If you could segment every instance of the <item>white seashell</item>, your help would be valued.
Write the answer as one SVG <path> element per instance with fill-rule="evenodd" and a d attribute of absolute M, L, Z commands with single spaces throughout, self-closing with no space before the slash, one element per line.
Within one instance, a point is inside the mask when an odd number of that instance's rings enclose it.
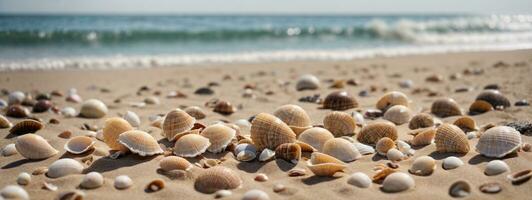
<path fill-rule="evenodd" d="M 16 148 L 15 145 L 16 144 L 9 144 L 5 146 L 2 150 L 2 156 L 6 157 L 9 156 L 13 155 L 18 153 Z"/>
<path fill-rule="evenodd" d="M 8 104 L 5 100 L 1 99 L 0 100 L 0 109 L 2 109 L 8 106 Z"/>
<path fill-rule="evenodd" d="M 477 137 L 477 133 L 474 131 L 466 133 L 466 135 L 469 140 L 473 139 Z"/>
<path fill-rule="evenodd" d="M 314 90 L 319 88 L 320 86 L 320 80 L 315 76 L 311 74 L 307 74 L 300 76 L 296 84 L 296 90 L 300 91 L 301 90 Z"/>
<path fill-rule="evenodd" d="M 382 189 L 386 192 L 399 192 L 411 189 L 415 187 L 415 182 L 412 177 L 405 173 L 401 172 L 396 172 L 389 175 L 385 178 L 383 182 Z"/>
<path fill-rule="evenodd" d="M 397 140 L 396 143 L 397 147 L 402 153 L 407 154 L 412 150 L 410 145 L 406 142 L 402 140 Z"/>
<path fill-rule="evenodd" d="M 158 98 L 154 96 L 149 96 L 151 97 L 148 97 L 144 99 L 144 103 L 154 105 L 160 104 L 160 102 L 159 98 Z"/>
<path fill-rule="evenodd" d="M 489 176 L 492 176 L 507 172 L 508 171 L 510 171 L 510 169 L 508 165 L 503 161 L 499 160 L 493 160 L 487 163 L 484 173 Z"/>
<path fill-rule="evenodd" d="M 357 172 L 350 175 L 347 181 L 347 183 L 355 186 L 361 188 L 367 188 L 371 185 L 372 181 L 367 175 L 361 172 Z"/>
<path fill-rule="evenodd" d="M 424 176 L 432 174 L 436 166 L 436 162 L 435 161 L 432 157 L 426 156 L 421 156 L 417 158 L 416 158 L 412 164 L 411 169 L 410 167 L 409 172 L 413 174 L 420 175 Z"/>
<path fill-rule="evenodd" d="M 131 111 L 127 111 L 123 118 L 125 120 L 131 124 L 131 126 L 135 127 L 139 127 L 141 123 L 139 116 L 135 113 Z"/>
<path fill-rule="evenodd" d="M 358 149 L 350 142 L 344 139 L 338 138 L 334 138 L 329 140 L 323 145 L 323 153 L 330 155 L 342 161 L 346 162 L 350 162 L 358 159 L 362 156 L 361 155 L 358 151 Z"/>
<path fill-rule="evenodd" d="M 445 158 L 442 165 L 443 169 L 448 170 L 457 168 L 465 164 L 464 163 L 460 158 L 454 156 L 450 156 L 450 157 Z"/>
<path fill-rule="evenodd" d="M 119 175 L 121 176 L 117 176 L 114 181 L 114 186 L 116 189 L 120 189 L 120 190 L 129 188 L 130 187 L 133 185 L 133 182 L 129 176 L 125 175 Z"/>
<path fill-rule="evenodd" d="M 86 174 L 84 178 L 82 180 L 80 184 L 80 187 L 87 189 L 92 189 L 101 187 L 103 185 L 104 179 L 102 175 L 98 172 L 91 172 L 87 174 Z"/>
<path fill-rule="evenodd" d="M 414 84 L 412 80 L 408 79 L 404 80 L 403 80 L 399 82 L 399 86 L 402 88 L 411 88 L 413 85 Z"/>
<path fill-rule="evenodd" d="M 250 128 L 251 128 L 251 124 L 248 120 L 244 119 L 239 119 L 234 122 L 234 124 L 240 127 L 242 131 L 243 129 L 245 132 L 249 132 Z"/>
<path fill-rule="evenodd" d="M 209 139 L 209 142 L 212 144 L 206 149 L 210 152 L 215 153 L 219 153 L 225 151 L 226 147 L 229 145 L 236 134 L 236 130 L 226 125 L 222 124 L 216 124 L 206 127 L 203 131 L 202 129 L 201 135 Z"/>
<path fill-rule="evenodd" d="M 232 191 L 230 190 L 218 190 L 215 194 L 215 198 L 222 198 L 227 197 L 232 195 Z"/>
<path fill-rule="evenodd" d="M 9 105 L 20 104 L 23 102 L 26 96 L 23 92 L 19 91 L 12 91 L 8 96 L 8 103 Z"/>
<path fill-rule="evenodd" d="M 0 199 L 15 199 L 26 200 L 30 199 L 29 194 L 21 187 L 17 185 L 6 185 L 0 192 Z"/>
<path fill-rule="evenodd" d="M 256 189 L 252 189 L 252 190 L 247 191 L 243 196 L 242 200 L 268 200 L 270 199 L 267 193 L 261 190 Z"/>
<path fill-rule="evenodd" d="M 501 158 L 519 149 L 522 143 L 521 133 L 515 129 L 511 127 L 505 126 L 496 126 L 485 131 L 480 137 L 476 146 L 476 151 L 485 156 L 490 157 Z"/>
<path fill-rule="evenodd" d="M 47 176 L 51 178 L 57 178 L 72 174 L 81 174 L 84 168 L 82 164 L 77 161 L 73 159 L 68 158 L 64 158 L 56 161 L 51 164 L 48 169 Z"/>
<path fill-rule="evenodd" d="M 235 147 L 234 152 L 236 156 L 237 160 L 242 161 L 250 161 L 256 158 L 257 150 L 256 146 L 252 144 L 244 143 L 242 144 L 240 144 Z"/>
<path fill-rule="evenodd" d="M 107 114 L 108 110 L 107 106 L 101 101 L 96 99 L 90 99 L 86 101 L 85 101 L 82 106 L 80 110 L 80 115 L 84 117 L 91 118 L 101 118 Z"/>
<path fill-rule="evenodd" d="M 93 141 L 90 137 L 84 136 L 77 136 L 70 139 L 69 140 L 64 146 L 64 149 L 68 152 L 74 154 L 81 154 L 93 148 L 95 141 Z"/>
<path fill-rule="evenodd" d="M 34 134 L 26 134 L 21 136 L 17 137 L 15 144 L 16 149 L 19 154 L 26 158 L 31 159 L 43 159 L 51 157 L 57 154 L 59 152 L 51 146 L 44 138 L 38 135 Z"/>
<path fill-rule="evenodd" d="M 143 131 L 135 130 L 130 130 L 120 134 L 118 138 L 118 142 L 128 148 L 131 152 L 139 154 L 141 156 L 151 156 L 157 154 L 162 154 L 163 151 L 155 138 L 149 134 Z"/>
<path fill-rule="evenodd" d="M 17 178 L 17 184 L 22 185 L 28 185 L 31 181 L 31 175 L 29 173 L 23 172 L 19 174 Z"/>
<path fill-rule="evenodd" d="M 77 116 L 77 110 L 76 112 L 75 108 L 71 107 L 66 107 L 62 109 L 60 110 L 62 111 L 60 111 L 63 116 L 67 118 L 71 118 Z"/>
<path fill-rule="evenodd" d="M 357 125 L 365 125 L 366 123 L 364 117 L 361 113 L 357 112 L 352 112 L 352 117 L 354 118 Z"/>
<path fill-rule="evenodd" d="M 391 107 L 384 113 L 383 118 L 396 124 L 396 125 L 400 125 L 409 122 L 412 116 L 412 113 L 408 107 L 401 105 L 395 105 Z"/>
<path fill-rule="evenodd" d="M 355 142 L 352 144 L 356 147 L 360 154 L 364 155 L 371 154 L 375 153 L 375 149 L 372 146 L 357 142 Z"/>
<path fill-rule="evenodd" d="M 274 158 L 275 154 L 275 151 L 271 150 L 267 148 L 265 148 L 261 153 L 259 157 L 259 161 L 267 161 Z"/>
<path fill-rule="evenodd" d="M 389 160 L 394 162 L 401 161 L 405 156 L 402 152 L 397 149 L 390 149 L 386 154 L 386 155 L 388 159 Z"/>

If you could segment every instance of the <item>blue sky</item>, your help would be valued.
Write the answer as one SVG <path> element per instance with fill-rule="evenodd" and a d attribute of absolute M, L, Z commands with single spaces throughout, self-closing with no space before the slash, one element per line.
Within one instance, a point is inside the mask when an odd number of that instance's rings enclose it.
<path fill-rule="evenodd" d="M 532 14 L 532 0 L 405 0 L 0 0 L 0 13 L 53 13 L 57 14 L 66 13 L 94 13 L 117 14 L 182 14 L 205 13 L 248 13 L 263 14 L 280 13 L 303 14 L 364 14 L 417 13 L 468 13 L 491 14 Z"/>

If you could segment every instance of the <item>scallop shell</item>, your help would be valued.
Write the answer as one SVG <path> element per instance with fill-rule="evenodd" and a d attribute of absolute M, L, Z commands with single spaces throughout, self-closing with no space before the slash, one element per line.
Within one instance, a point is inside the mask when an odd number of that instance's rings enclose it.
<path fill-rule="evenodd" d="M 355 120 L 350 114 L 342 112 L 336 111 L 334 111 L 329 113 L 324 117 L 323 121 L 325 129 L 329 130 L 335 137 L 338 137 L 346 135 L 354 135 L 356 127 L 357 127 Z"/>
<path fill-rule="evenodd" d="M 391 139 L 387 137 L 382 137 L 376 144 L 376 149 L 379 154 L 385 156 L 387 152 L 391 149 L 396 148 L 396 146 L 395 142 Z"/>
<path fill-rule="evenodd" d="M 187 171 L 193 167 L 193 165 L 187 160 L 181 157 L 175 156 L 169 156 L 164 158 L 159 162 L 159 164 L 160 168 L 165 171 L 178 170 L 183 170 Z"/>
<path fill-rule="evenodd" d="M 400 151 L 397 149 L 390 149 L 386 154 L 387 159 L 393 162 L 397 162 L 403 160 L 405 157 L 404 153 Z"/>
<path fill-rule="evenodd" d="M 396 105 L 391 107 L 384 113 L 383 118 L 396 124 L 399 125 L 409 122 L 409 121 L 412 116 L 412 114 L 409 108 L 402 105 Z"/>
<path fill-rule="evenodd" d="M 98 188 L 102 186 L 104 182 L 104 179 L 102 175 L 98 172 L 91 172 L 87 174 L 86 174 L 82 180 L 80 184 L 80 186 L 81 188 L 90 189 Z"/>
<path fill-rule="evenodd" d="M 484 171 L 485 174 L 489 176 L 492 176 L 501 174 L 511 170 L 510 169 L 509 167 L 504 161 L 498 160 L 493 160 L 489 162 L 488 162 Z"/>
<path fill-rule="evenodd" d="M 67 158 L 63 158 L 54 162 L 49 166 L 48 171 L 46 175 L 51 178 L 57 178 L 65 176 L 72 174 L 81 174 L 84 168 L 82 164 L 77 161 L 73 159 Z"/>
<path fill-rule="evenodd" d="M 218 101 L 214 106 L 214 107 L 213 111 L 224 115 L 229 115 L 237 111 L 236 110 L 236 109 L 230 102 L 221 100 L 222 101 Z"/>
<path fill-rule="evenodd" d="M 376 144 L 376 142 L 380 139 L 384 137 L 387 137 L 393 140 L 397 140 L 398 136 L 398 133 L 396 127 L 393 123 L 387 122 L 376 122 L 369 124 L 361 129 L 361 130 L 357 137 L 357 140 L 362 143 L 367 144 Z"/>
<path fill-rule="evenodd" d="M 8 107 L 7 108 L 6 112 L 6 116 L 17 118 L 22 118 L 29 117 L 30 115 L 29 110 L 24 107 L 20 105 L 16 104 L 17 105 L 11 105 Z"/>
<path fill-rule="evenodd" d="M 257 189 L 254 189 L 250 190 L 243 194 L 242 200 L 270 200 L 270 199 L 269 195 L 265 192 L 261 190 Z"/>
<path fill-rule="evenodd" d="M 44 124 L 41 123 L 41 122 L 31 119 L 26 119 L 15 124 L 10 130 L 10 134 L 19 135 L 21 135 L 29 133 L 34 133 L 44 128 Z"/>
<path fill-rule="evenodd" d="M 187 107 L 184 111 L 188 114 L 193 117 L 197 120 L 200 120 L 205 118 L 206 116 L 205 112 L 200 107 L 196 106 L 189 106 L 191 107 Z"/>
<path fill-rule="evenodd" d="M 386 192 L 390 192 L 392 193 L 405 191 L 411 189 L 415 187 L 415 182 L 413 178 L 407 174 L 402 172 L 396 172 L 386 176 L 386 177 L 383 182 L 382 186 L 382 190 Z"/>
<path fill-rule="evenodd" d="M 509 100 L 497 90 L 486 90 L 482 92 L 476 97 L 476 100 L 481 100 L 485 101 L 489 103 L 494 107 L 492 108 L 506 108 L 511 106 L 511 104 Z"/>
<path fill-rule="evenodd" d="M 123 133 L 119 135 L 118 141 L 123 145 L 128 148 L 131 152 L 139 154 L 141 156 L 151 156 L 157 154 L 162 154 L 163 151 L 155 138 L 149 134 L 143 131 L 137 130 L 131 130 Z"/>
<path fill-rule="evenodd" d="M 298 145 L 294 143 L 286 143 L 278 146 L 275 151 L 275 156 L 276 158 L 280 158 L 291 162 L 295 164 L 298 162 L 301 157 L 301 147 Z"/>
<path fill-rule="evenodd" d="M 317 152 L 313 152 L 311 156 L 310 162 L 308 162 L 307 167 L 317 176 L 334 176 L 335 173 L 343 171 L 346 167 L 347 167 L 345 163 L 329 155 Z"/>
<path fill-rule="evenodd" d="M 451 153 L 465 153 L 469 152 L 470 148 L 467 138 L 465 134 L 461 129 L 454 125 L 450 124 L 443 124 L 438 127 L 436 133 L 435 140 L 437 151 L 444 153 L 446 152 Z"/>
<path fill-rule="evenodd" d="M 30 199 L 29 195 L 24 188 L 21 187 L 17 185 L 8 185 L 1 189 L 0 191 L 0 195 L 1 199 L 13 199 L 28 200 Z"/>
<path fill-rule="evenodd" d="M 407 107 L 408 107 L 409 100 L 407 96 L 404 93 L 396 91 L 392 91 L 383 95 L 377 102 L 376 104 L 376 108 L 383 111 L 384 112 L 389 108 L 396 105 L 401 105 Z"/>
<path fill-rule="evenodd" d="M 416 133 L 413 139 L 409 141 L 411 145 L 416 146 L 423 146 L 432 144 L 434 140 L 436 133 L 436 128 L 431 127 L 429 128 L 424 128 L 417 130 L 416 129 Z"/>
<path fill-rule="evenodd" d="M 296 141 L 296 136 L 294 132 L 283 121 L 276 117 L 272 115 L 265 113 L 261 113 L 256 115 L 252 122 L 251 131 L 251 138 L 259 150 L 260 149 L 268 148 L 271 149 L 275 149 L 281 144 L 288 143 L 292 143 Z"/>
<path fill-rule="evenodd" d="M 413 130 L 415 129 L 431 127 L 434 126 L 434 119 L 431 114 L 425 113 L 419 113 L 411 118 L 409 124 L 409 128 Z"/>
<path fill-rule="evenodd" d="M 241 187 L 242 181 L 238 174 L 232 170 L 226 167 L 220 166 L 214 166 L 216 167 L 209 168 L 205 170 L 197 177 L 195 181 L 194 186 L 199 192 L 206 193 L 213 193 L 219 190 L 223 189 L 228 190 L 235 189 Z"/>
<path fill-rule="evenodd" d="M 468 116 L 464 116 L 455 120 L 453 124 L 457 126 L 465 132 L 465 133 L 478 130 L 478 128 L 474 119 Z"/>
<path fill-rule="evenodd" d="M 357 172 L 350 175 L 347 181 L 348 184 L 353 185 L 360 188 L 367 188 L 371 186 L 371 184 L 372 180 L 365 174 L 361 172 Z"/>
<path fill-rule="evenodd" d="M 485 156 L 490 157 L 501 158 L 519 149 L 521 145 L 522 141 L 520 133 L 512 127 L 504 126 L 497 126 L 489 129 L 481 135 L 476 146 L 476 151 Z"/>
<path fill-rule="evenodd" d="M 135 113 L 131 111 L 127 111 L 125 115 L 124 113 L 123 119 L 125 120 L 134 127 L 139 127 L 141 123 L 139 116 Z"/>
<path fill-rule="evenodd" d="M 465 164 L 464 163 L 460 158 L 454 156 L 450 156 L 450 157 L 445 158 L 442 163 L 442 168 L 446 170 L 454 169 L 459 167 Z"/>
<path fill-rule="evenodd" d="M 420 175 L 424 176 L 432 174 L 436 167 L 436 163 L 434 159 L 432 157 L 426 156 L 421 156 L 417 158 L 416 158 L 412 164 L 411 169 L 410 167 L 409 172 L 413 174 Z"/>
<path fill-rule="evenodd" d="M 15 144 L 10 144 L 6 145 L 3 149 L 2 148 L 1 155 L 5 157 L 10 156 L 16 154 L 17 154 L 17 150 L 15 146 Z"/>
<path fill-rule="evenodd" d="M 169 141 L 171 141 L 175 140 L 184 135 L 188 134 L 192 128 L 193 128 L 196 121 L 196 119 L 188 114 L 184 111 L 180 109 L 175 109 L 166 114 L 166 116 L 163 122 L 163 128 L 162 128 L 166 137 Z"/>
<path fill-rule="evenodd" d="M 117 189 L 121 190 L 126 189 L 132 186 L 133 184 L 133 182 L 129 176 L 125 175 L 119 175 L 121 176 L 117 176 L 114 181 L 114 187 Z"/>
<path fill-rule="evenodd" d="M 532 170 L 530 169 L 526 169 L 528 170 L 525 170 L 508 175 L 507 174 L 507 179 L 511 181 L 513 185 L 514 184 L 520 184 L 525 182 L 532 178 Z"/>
<path fill-rule="evenodd" d="M 174 148 L 174 154 L 183 157 L 195 157 L 199 155 L 204 153 L 211 144 L 208 138 L 202 136 L 197 134 L 189 134 L 182 137 L 178 140 L 176 142 Z"/>
<path fill-rule="evenodd" d="M 354 142 L 353 144 L 357 150 L 358 150 L 360 154 L 364 155 L 371 154 L 375 153 L 375 149 L 372 146 L 357 142 Z"/>
<path fill-rule="evenodd" d="M 339 138 L 334 138 L 329 140 L 324 144 L 323 149 L 323 153 L 330 155 L 342 161 L 346 162 L 350 162 L 358 159 L 362 156 L 361 155 L 358 151 L 358 150 L 353 144 L 346 140 Z"/>
<path fill-rule="evenodd" d="M 442 118 L 451 116 L 462 115 L 462 112 L 459 106 L 454 99 L 448 98 L 443 98 L 435 101 L 433 103 L 431 107 L 431 113 L 432 113 L 437 116 Z"/>
<path fill-rule="evenodd" d="M 64 149 L 70 153 L 75 154 L 81 154 L 93 148 L 95 141 L 93 141 L 90 137 L 84 136 L 77 136 L 70 139 L 69 140 L 64 146 Z"/>
<path fill-rule="evenodd" d="M 57 154 L 59 152 L 51 146 L 45 139 L 38 135 L 32 134 L 27 134 L 18 137 L 15 143 L 16 150 L 24 157 L 28 159 L 43 159 L 51 157 Z"/>
<path fill-rule="evenodd" d="M 275 151 L 273 151 L 269 149 L 267 149 L 267 148 L 263 150 L 259 156 L 259 161 L 266 161 L 272 159 L 275 155 Z"/>
<path fill-rule="evenodd" d="M 473 115 L 480 114 L 494 110 L 493 106 L 488 102 L 486 101 L 481 100 L 477 100 L 471 104 L 469 108 L 469 113 Z"/>
<path fill-rule="evenodd" d="M 345 91 L 338 91 L 330 93 L 328 96 L 327 95 L 323 102 L 323 108 L 327 109 L 336 110 L 345 110 L 358 107 L 358 103 L 355 97 Z"/>
<path fill-rule="evenodd" d="M 312 126 L 310 118 L 304 109 L 299 106 L 291 104 L 287 104 L 277 108 L 273 113 L 273 115 L 277 117 L 287 124 L 294 132 L 297 136 L 298 135 L 305 130 L 311 128 Z"/>
<path fill-rule="evenodd" d="M 210 152 L 217 153 L 224 151 L 236 134 L 235 130 L 225 125 L 221 124 L 215 124 L 209 126 L 202 131 L 201 135 L 207 138 L 211 144 L 208 148 L 207 150 Z"/>
<path fill-rule="evenodd" d="M 107 114 L 108 110 L 107 106 L 101 101 L 96 99 L 89 99 L 83 103 L 81 108 L 80 111 L 80 115 L 87 118 L 101 118 L 105 116 Z"/>
<path fill-rule="evenodd" d="M 296 90 L 300 91 L 303 90 L 314 90 L 319 88 L 320 87 L 320 83 L 319 79 L 315 76 L 310 74 L 305 74 L 298 78 L 296 85 Z"/>
<path fill-rule="evenodd" d="M 299 141 L 306 143 L 310 145 L 319 151 L 322 151 L 322 148 L 326 141 L 331 139 L 334 138 L 334 135 L 326 129 L 319 127 L 315 127 L 306 130 L 302 133 L 299 136 Z"/>
<path fill-rule="evenodd" d="M 31 181 L 31 175 L 29 173 L 24 172 L 20 173 L 17 177 L 17 184 L 22 185 L 28 185 Z"/>
<path fill-rule="evenodd" d="M 13 126 L 11 122 L 4 116 L 0 114 L 0 129 L 9 128 Z"/>
<path fill-rule="evenodd" d="M 471 192 L 471 187 L 469 183 L 465 181 L 461 180 L 452 184 L 449 190 L 449 192 L 450 196 L 459 198 L 462 197 L 468 196 Z"/>
<path fill-rule="evenodd" d="M 104 126 L 102 133 L 103 135 L 103 141 L 109 146 L 111 150 L 116 150 L 125 151 L 127 148 L 118 142 L 119 135 L 127 131 L 132 130 L 133 130 L 133 127 L 125 120 L 121 118 L 115 117 L 106 120 Z"/>

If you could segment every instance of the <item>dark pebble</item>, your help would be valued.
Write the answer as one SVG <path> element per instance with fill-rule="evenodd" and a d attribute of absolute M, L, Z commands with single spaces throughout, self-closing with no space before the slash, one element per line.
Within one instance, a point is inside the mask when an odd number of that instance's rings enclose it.
<path fill-rule="evenodd" d="M 359 92 L 358 95 L 362 97 L 364 97 L 369 96 L 369 92 L 367 90 L 363 90 Z"/>
<path fill-rule="evenodd" d="M 529 102 L 527 100 L 523 99 L 523 100 L 516 101 L 514 105 L 517 106 L 529 106 Z"/>
<path fill-rule="evenodd" d="M 203 87 L 198 89 L 193 93 L 200 95 L 210 95 L 214 94 L 214 92 L 211 88 L 207 87 Z"/>
<path fill-rule="evenodd" d="M 490 89 L 499 90 L 500 88 L 501 87 L 497 84 L 489 84 L 485 86 L 484 89 Z"/>
<path fill-rule="evenodd" d="M 320 95 L 318 94 L 314 94 L 316 95 L 310 96 L 301 97 L 299 100 L 301 102 L 317 103 L 321 102 Z"/>

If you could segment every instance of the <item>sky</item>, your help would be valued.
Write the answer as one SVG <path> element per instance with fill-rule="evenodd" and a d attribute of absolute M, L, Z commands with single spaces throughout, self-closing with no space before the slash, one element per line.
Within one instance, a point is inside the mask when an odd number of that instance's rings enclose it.
<path fill-rule="evenodd" d="M 532 0 L 0 0 L 0 13 L 63 14 L 180 14 L 193 14 L 197 13 L 208 14 L 390 14 L 413 13 L 460 13 L 483 14 L 532 14 Z"/>

